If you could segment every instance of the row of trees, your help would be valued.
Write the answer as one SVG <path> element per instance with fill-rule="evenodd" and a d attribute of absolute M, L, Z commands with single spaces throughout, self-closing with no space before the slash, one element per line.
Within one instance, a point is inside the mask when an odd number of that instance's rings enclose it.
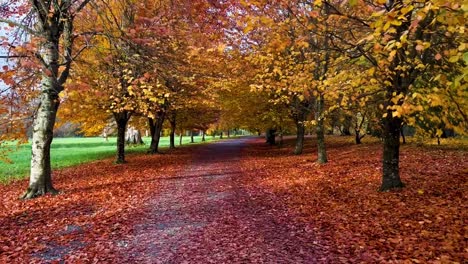
<path fill-rule="evenodd" d="M 406 0 L 288 0 L 234 0 L 230 1 L 148 0 L 26 0 L 9 2 L 0 6 L 0 21 L 12 28 L 10 36 L 2 39 L 15 66 L 5 66 L 0 76 L 8 87 L 0 93 L 0 116 L 9 129 L 2 132 L 0 142 L 8 138 L 21 138 L 26 120 L 33 120 L 32 156 L 30 184 L 23 198 L 30 198 L 55 191 L 51 182 L 50 149 L 57 112 L 61 121 L 78 123 L 86 134 L 99 134 L 112 120 L 117 128 L 117 163 L 125 163 L 125 131 L 130 122 L 135 127 L 147 127 L 151 134 L 150 153 L 158 153 L 159 137 L 164 126 L 169 127 L 173 147 L 177 130 L 194 129 L 205 131 L 211 126 L 223 129 L 238 127 L 254 131 L 267 131 L 271 135 L 294 131 L 298 134 L 294 154 L 302 154 L 305 130 L 313 128 L 317 134 L 319 163 L 327 162 L 325 135 L 327 130 L 336 126 L 346 129 L 352 126 L 358 143 L 369 129 L 380 134 L 384 142 L 382 191 L 403 186 L 399 173 L 399 138 L 403 124 L 417 125 L 439 136 L 444 128 L 451 128 L 461 134 L 467 133 L 466 71 L 467 61 L 465 29 L 466 6 L 454 1 L 430 0 L 426 1 Z"/>
<path fill-rule="evenodd" d="M 291 121 L 295 124 L 297 135 L 295 154 L 302 153 L 305 128 L 312 127 L 316 130 L 319 163 L 327 162 L 324 134 L 328 127 L 341 123 L 346 129 L 351 122 L 358 144 L 368 129 L 383 138 L 383 174 L 381 191 L 404 186 L 399 173 L 399 157 L 400 137 L 403 125 L 417 126 L 431 132 L 439 138 L 447 127 L 459 134 L 466 134 L 468 126 L 467 113 L 467 61 L 465 24 L 467 7 L 457 1 L 373 0 L 355 0 L 345 1 L 323 0 L 268 1 L 256 0 L 244 0 L 232 17 L 237 20 L 237 27 L 229 32 L 229 39 L 235 49 L 232 62 L 240 61 L 238 82 L 230 82 L 238 90 L 248 85 L 264 103 L 256 103 L 258 109 L 269 121 L 269 127 L 281 134 Z M 245 72 L 250 73 L 246 81 Z"/>
<path fill-rule="evenodd" d="M 79 1 L 42 0 L 18 2 L 2 5 L 0 21 L 12 27 L 11 36 L 3 40 L 10 48 L 8 58 L 14 58 L 15 67 L 4 69 L 2 79 L 8 86 L 8 92 L 2 95 L 2 105 L 11 105 L 5 99 L 15 94 L 26 95 L 31 101 L 21 100 L 24 105 L 39 106 L 31 111 L 10 109 L 1 116 L 9 120 L 23 112 L 34 116 L 30 185 L 22 198 L 30 198 L 56 191 L 52 185 L 50 162 L 50 146 L 58 112 L 60 120 L 80 123 L 85 133 L 91 134 L 104 128 L 112 117 L 117 127 L 117 163 L 125 163 L 125 132 L 131 118 L 133 123 L 140 126 L 145 122 L 151 132 L 150 153 L 158 153 L 159 139 L 165 120 L 171 125 L 171 143 L 174 147 L 174 135 L 178 123 L 186 127 L 190 119 L 192 127 L 205 131 L 209 125 L 218 121 L 219 111 L 215 106 L 214 81 L 220 78 L 216 68 L 222 66 L 217 58 L 221 52 L 217 49 L 221 31 L 217 19 L 225 9 L 215 2 L 181 0 L 177 1 L 137 1 L 129 0 L 97 1 L 87 0 Z M 26 37 L 14 39 L 10 37 L 19 35 L 23 31 Z M 16 127 L 21 128 L 25 122 L 17 122 Z M 57 112 L 60 104 L 62 111 Z M 27 84 L 24 79 L 31 80 Z"/>

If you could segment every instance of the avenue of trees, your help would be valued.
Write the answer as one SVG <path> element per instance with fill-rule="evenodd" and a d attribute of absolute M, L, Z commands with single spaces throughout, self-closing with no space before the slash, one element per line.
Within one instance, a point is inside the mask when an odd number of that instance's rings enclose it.
<path fill-rule="evenodd" d="M 117 163 L 125 163 L 125 133 L 129 125 L 150 131 L 149 153 L 157 154 L 161 132 L 165 128 L 170 131 L 171 147 L 175 147 L 175 135 L 188 130 L 205 133 L 209 130 L 225 133 L 235 128 L 266 132 L 273 145 L 277 134 L 281 145 L 283 134 L 296 133 L 295 155 L 302 154 L 306 132 L 312 131 L 316 135 L 318 163 L 327 163 L 326 134 L 338 128 L 342 134 L 355 135 L 357 145 L 367 133 L 380 136 L 383 142 L 382 191 L 404 187 L 399 171 L 400 136 L 404 125 L 415 127 L 432 137 L 441 137 L 447 128 L 460 135 L 466 135 L 468 126 L 467 113 L 468 108 L 466 26 L 468 5 L 455 0 L 269 0 L 25 0 L 3 2 L 0 6 L 0 24 L 8 33 L 0 39 L 8 64 L 0 71 L 0 77 L 4 84 L 0 90 L 0 147 L 8 140 L 24 140 L 26 127 L 32 126 L 32 156 L 29 186 L 22 198 L 31 198 L 56 191 L 52 183 L 50 161 L 50 146 L 56 120 L 78 124 L 85 135 L 101 134 L 110 124 L 117 129 Z"/>

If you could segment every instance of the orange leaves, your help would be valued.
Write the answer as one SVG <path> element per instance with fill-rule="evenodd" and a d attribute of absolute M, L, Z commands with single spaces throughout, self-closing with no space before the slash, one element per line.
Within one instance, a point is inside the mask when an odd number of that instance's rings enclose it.
<path fill-rule="evenodd" d="M 164 178 L 173 176 L 190 161 L 188 150 L 160 156 L 151 156 L 129 157 L 129 165 L 113 165 L 110 160 L 97 162 L 70 169 L 59 171 L 54 175 L 55 184 L 63 192 L 57 196 L 47 196 L 25 202 L 18 199 L 20 192 L 25 188 L 26 180 L 14 182 L 9 185 L 0 185 L 0 189 L 3 194 L 0 200 L 0 222 L 3 226 L 0 230 L 0 262 L 5 263 L 23 262 L 36 263 L 61 259 L 73 262 L 80 262 L 95 258 L 99 260 L 111 260 L 121 249 L 117 239 L 124 241 L 127 235 L 132 234 L 134 222 L 141 216 L 145 209 L 143 205 L 150 199 L 159 192 L 160 183 Z M 19 230 L 28 230 L 28 232 L 19 232 Z"/>
<path fill-rule="evenodd" d="M 281 206 L 287 205 L 287 211 L 294 216 L 290 220 L 306 224 L 305 230 L 314 230 L 313 235 L 321 245 L 328 245 L 335 250 L 335 254 L 329 254 L 329 262 L 338 262 L 342 259 L 352 263 L 369 262 L 404 262 L 412 258 L 414 263 L 428 263 L 443 260 L 447 262 L 464 262 L 463 219 L 468 217 L 463 196 L 460 192 L 466 184 L 466 173 L 465 165 L 468 161 L 464 150 L 444 150 L 433 148 L 418 148 L 414 146 L 403 146 L 401 158 L 403 171 L 402 176 L 408 187 L 401 191 L 382 193 L 376 192 L 380 179 L 380 165 L 381 151 L 379 143 L 366 143 L 360 146 L 352 145 L 352 138 L 336 137 L 328 137 L 327 143 L 330 161 L 327 165 L 320 166 L 315 163 L 315 139 L 308 139 L 305 154 L 308 158 L 302 159 L 290 154 L 293 142 L 287 143 L 284 149 L 271 148 L 258 141 L 255 147 L 246 149 L 244 153 L 243 168 L 249 178 L 245 180 L 250 193 L 266 192 L 277 198 L 266 203 L 273 206 L 282 200 Z"/>

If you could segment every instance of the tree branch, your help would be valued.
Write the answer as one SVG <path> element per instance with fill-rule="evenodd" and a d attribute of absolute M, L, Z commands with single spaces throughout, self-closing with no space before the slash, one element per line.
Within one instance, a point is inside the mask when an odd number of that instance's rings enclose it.
<path fill-rule="evenodd" d="M 25 25 L 8 19 L 0 18 L 0 23 L 4 23 L 8 24 L 13 25 L 16 27 L 20 28 L 20 29 L 25 31 L 30 34 L 36 36 L 41 36 L 41 33 L 32 29 Z"/>

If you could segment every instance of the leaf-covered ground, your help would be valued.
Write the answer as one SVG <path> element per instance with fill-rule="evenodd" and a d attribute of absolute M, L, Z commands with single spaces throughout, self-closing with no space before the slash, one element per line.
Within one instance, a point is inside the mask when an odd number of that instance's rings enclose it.
<path fill-rule="evenodd" d="M 468 159 L 466 151 L 408 146 L 402 148 L 402 176 L 408 187 L 400 191 L 379 194 L 381 147 L 379 143 L 353 145 L 348 138 L 332 137 L 328 139 L 330 163 L 320 166 L 315 164 L 315 147 L 309 143 L 303 156 L 292 156 L 289 140 L 285 149 L 264 145 L 263 139 L 244 139 L 179 149 L 163 155 L 147 156 L 131 156 L 127 165 L 113 165 L 109 159 L 54 172 L 55 186 L 64 192 L 56 197 L 48 196 L 29 201 L 20 201 L 16 199 L 26 187 L 26 180 L 0 186 L 0 263 L 50 263 L 63 261 L 73 263 L 350 263 L 443 263 L 464 262 L 467 258 L 466 200 Z"/>
<path fill-rule="evenodd" d="M 315 236 L 319 242 L 319 247 L 329 254 L 324 255 L 323 262 L 366 263 L 378 262 L 393 263 L 464 263 L 468 259 L 467 228 L 468 211 L 467 196 L 468 156 L 466 151 L 412 146 L 403 146 L 401 150 L 401 176 L 407 187 L 403 190 L 385 193 L 378 193 L 381 174 L 381 144 L 378 142 L 370 144 L 354 145 L 351 139 L 340 137 L 327 138 L 328 144 L 329 163 L 325 165 L 315 164 L 316 148 L 309 139 L 304 156 L 298 157 L 290 154 L 290 148 L 276 149 L 267 146 L 257 141 L 252 148 L 245 149 L 242 168 L 255 171 L 244 176 L 249 190 L 255 194 L 259 194 L 264 202 L 272 206 L 284 207 L 292 222 L 303 224 L 312 229 L 311 236 Z"/>

